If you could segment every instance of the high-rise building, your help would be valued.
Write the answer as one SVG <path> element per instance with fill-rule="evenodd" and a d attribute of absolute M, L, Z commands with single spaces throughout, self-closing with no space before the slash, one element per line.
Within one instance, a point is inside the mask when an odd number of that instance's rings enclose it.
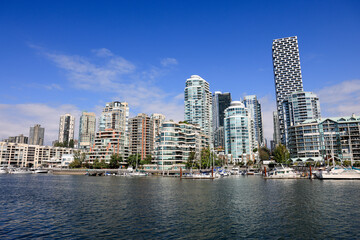
<path fill-rule="evenodd" d="M 59 132 L 59 137 L 58 139 L 59 143 L 68 143 L 71 141 L 69 140 L 74 140 L 75 119 L 75 117 L 69 114 L 65 114 L 60 117 Z"/>
<path fill-rule="evenodd" d="M 282 104 L 286 97 L 292 93 L 299 91 L 303 91 L 303 87 L 299 53 L 298 42 L 297 36 L 291 37 L 277 39 L 273 40 L 272 49 L 273 68 L 274 74 L 276 96 L 278 117 L 279 121 L 281 143 L 286 146 L 286 139 L 284 139 L 285 133 L 285 125 L 283 117 L 283 108 Z"/>
<path fill-rule="evenodd" d="M 42 126 L 38 124 L 37 124 L 33 126 L 35 127 L 30 127 L 29 140 L 29 145 L 43 145 L 44 143 L 44 135 L 45 129 L 40 127 Z"/>
<path fill-rule="evenodd" d="M 129 108 L 128 103 L 124 102 L 115 101 L 113 102 L 107 103 L 104 109 L 103 110 L 99 120 L 99 131 L 104 131 L 107 129 L 119 130 L 125 133 L 125 132 L 129 131 L 128 130 Z"/>
<path fill-rule="evenodd" d="M 27 144 L 28 142 L 28 137 L 27 137 L 22 134 L 18 135 L 20 136 L 12 136 L 7 139 L 4 139 L 3 142 L 12 143 L 16 143 Z"/>
<path fill-rule="evenodd" d="M 320 106 L 319 99 L 316 94 L 310 92 L 306 92 L 300 91 L 302 92 L 296 92 L 292 93 L 285 98 L 282 104 L 283 114 L 282 118 L 284 121 L 284 130 L 285 128 L 283 139 L 285 139 L 286 147 L 288 144 L 288 131 L 289 127 L 300 123 L 306 120 L 313 119 L 317 119 L 321 117 L 320 112 Z"/>
<path fill-rule="evenodd" d="M 172 121 L 167 121 L 162 124 L 160 135 L 161 136 L 157 139 L 157 143 L 155 151 L 155 161 L 158 166 L 158 169 L 165 169 L 163 170 L 184 168 L 187 161 L 191 152 L 195 153 L 195 161 L 198 161 L 200 158 L 201 150 L 208 146 L 209 141 L 208 136 L 204 134 L 200 127 L 197 125 L 190 124 L 183 122 L 176 123 Z"/>
<path fill-rule="evenodd" d="M 258 100 L 256 96 L 257 95 L 247 95 L 249 96 L 245 96 L 243 102 L 246 108 L 249 110 L 250 116 L 253 121 L 253 127 L 254 125 L 253 133 L 255 137 L 255 147 L 258 146 L 256 147 L 264 146 L 263 133 L 262 114 L 261 109 L 261 105 Z"/>
<path fill-rule="evenodd" d="M 219 91 L 217 91 L 213 94 L 212 98 L 213 102 L 212 103 L 212 126 L 213 134 L 214 148 L 223 148 L 225 147 L 224 138 L 224 110 L 228 107 L 230 106 L 232 100 L 231 99 L 231 94 L 229 93 L 223 93 Z"/>
<path fill-rule="evenodd" d="M 90 148 L 90 152 L 87 157 L 90 162 L 93 162 L 95 159 L 104 160 L 109 163 L 112 154 L 118 154 L 122 156 L 124 160 L 128 159 L 129 142 L 128 135 L 128 128 L 129 110 L 128 103 L 124 102 L 115 101 L 106 104 L 99 119 L 99 131 L 96 133 L 94 145 Z"/>
<path fill-rule="evenodd" d="M 155 113 L 151 115 L 151 118 L 153 122 L 154 134 L 154 143 L 156 140 L 157 136 L 161 135 L 160 134 L 161 127 L 164 122 L 166 118 L 163 114 L 161 114 Z"/>
<path fill-rule="evenodd" d="M 83 112 L 80 118 L 79 127 L 79 139 L 78 148 L 80 149 L 89 150 L 91 146 L 94 142 L 96 129 L 96 117 L 95 113 L 91 112 Z"/>
<path fill-rule="evenodd" d="M 193 75 L 186 81 L 186 85 L 184 93 L 185 101 L 185 112 L 184 117 L 186 122 L 199 125 L 203 132 L 210 137 L 210 141 L 211 143 L 212 127 L 212 98 L 211 93 L 209 87 L 209 83 L 199 76 L 197 75 Z"/>
<path fill-rule="evenodd" d="M 279 112 L 275 111 L 273 113 L 273 130 L 274 128 L 273 137 L 274 144 L 275 148 L 278 144 L 281 144 L 281 142 L 280 127 L 278 113 Z"/>
<path fill-rule="evenodd" d="M 145 159 L 149 155 L 153 155 L 154 147 L 154 130 L 153 121 L 148 115 L 144 113 L 140 113 L 135 117 L 129 119 L 129 154 L 138 154 L 141 156 L 141 160 Z"/>
<path fill-rule="evenodd" d="M 225 135 L 225 154 L 231 154 L 232 158 L 232 162 L 236 163 L 243 162 L 245 163 L 249 160 L 253 160 L 253 145 L 251 137 L 252 135 L 251 118 L 248 110 L 241 101 L 233 101 L 229 107 L 225 111 L 224 127 Z"/>

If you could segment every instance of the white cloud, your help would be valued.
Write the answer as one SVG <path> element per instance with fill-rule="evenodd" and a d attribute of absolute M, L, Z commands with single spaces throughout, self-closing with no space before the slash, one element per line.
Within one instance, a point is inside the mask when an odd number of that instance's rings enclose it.
<path fill-rule="evenodd" d="M 348 81 L 344 81 L 340 83 L 331 86 L 327 86 L 321 89 L 317 93 L 320 101 L 321 107 L 321 111 L 322 117 L 350 116 L 353 113 L 360 116 L 360 80 L 350 80 Z"/>
<path fill-rule="evenodd" d="M 58 139 L 59 120 L 61 114 L 69 113 L 75 116 L 75 124 L 77 130 L 78 126 L 78 122 L 81 112 L 76 106 L 72 105 L 62 105 L 54 107 L 44 104 L 32 103 L 27 104 L 0 104 L 0 116 L 7 116 L 0 119 L 0 140 L 1 140 L 10 136 L 14 136 L 20 134 L 24 134 L 25 136 L 29 136 L 29 131 L 30 127 L 36 124 L 41 124 L 42 127 L 45 127 L 45 144 L 51 144 L 52 141 Z M 75 138 L 77 138 L 77 131 L 75 134 Z"/>
<path fill-rule="evenodd" d="M 67 77 L 72 86 L 83 90 L 107 92 L 114 96 L 113 100 L 125 101 L 129 103 L 130 111 L 136 115 L 135 111 L 149 114 L 154 113 L 163 113 L 168 119 L 183 120 L 183 99 L 179 99 L 180 94 L 178 93 L 171 95 L 156 85 L 156 79 L 170 71 L 163 67 L 151 66 L 149 69 L 143 70 L 138 69 L 134 64 L 122 57 L 116 55 L 109 50 L 104 48 L 91 51 L 98 57 L 107 57 L 102 58 L 98 61 L 80 56 L 74 55 L 61 54 L 47 51 L 41 48 L 34 48 L 54 63 L 61 69 L 64 70 Z M 177 64 L 177 60 L 173 58 L 166 58 L 161 61 L 161 66 L 167 66 Z"/>
<path fill-rule="evenodd" d="M 54 84 L 44 85 L 44 86 L 46 89 L 51 90 L 63 90 L 63 89 L 60 85 L 53 83 Z"/>
<path fill-rule="evenodd" d="M 161 60 L 161 65 L 165 67 L 172 65 L 177 65 L 178 63 L 178 61 L 174 58 L 165 58 Z"/>

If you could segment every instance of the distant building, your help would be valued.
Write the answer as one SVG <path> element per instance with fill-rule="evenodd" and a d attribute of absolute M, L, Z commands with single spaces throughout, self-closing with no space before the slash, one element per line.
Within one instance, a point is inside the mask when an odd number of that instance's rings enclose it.
<path fill-rule="evenodd" d="M 154 147 L 154 130 L 153 121 L 148 115 L 144 113 L 139 113 L 135 118 L 130 118 L 129 123 L 129 154 L 138 154 L 141 156 L 141 160 L 145 159 L 147 155 L 153 155 Z"/>
<path fill-rule="evenodd" d="M 19 167 L 32 167 L 36 168 L 42 166 L 47 166 L 51 162 L 56 162 L 61 164 L 61 157 L 65 154 L 73 154 L 73 148 L 67 148 L 46 146 L 23 144 L 0 142 L 0 165 L 9 165 Z"/>
<path fill-rule="evenodd" d="M 160 138 L 158 138 L 158 142 L 157 146 L 155 150 L 155 161 L 158 166 L 158 169 L 165 169 L 163 170 L 184 168 L 187 161 L 191 152 L 195 152 L 195 160 L 199 160 L 202 149 L 207 147 L 209 143 L 209 139 L 207 135 L 205 135 L 199 126 L 182 122 L 176 123 L 172 121 L 167 121 L 163 123 L 161 130 Z"/>
<path fill-rule="evenodd" d="M 224 149 L 225 145 L 224 140 L 224 110 L 228 107 L 230 106 L 232 100 L 231 99 L 231 94 L 229 93 L 223 93 L 219 91 L 217 91 L 213 94 L 212 99 L 212 125 L 213 135 L 214 147 L 215 149 L 220 148 Z"/>
<path fill-rule="evenodd" d="M 288 131 L 289 127 L 300 123 L 306 120 L 312 119 L 316 119 L 321 118 L 320 111 L 320 104 L 319 99 L 316 94 L 310 92 L 306 92 L 300 91 L 298 92 L 294 92 L 290 94 L 283 100 L 282 104 L 283 114 L 282 118 L 284 122 L 284 130 L 283 134 L 282 139 L 285 139 L 286 146 L 288 146 Z"/>
<path fill-rule="evenodd" d="M 212 98 L 209 86 L 209 83 L 199 76 L 197 75 L 192 75 L 186 82 L 186 86 L 184 91 L 185 105 L 185 114 L 184 118 L 186 122 L 199 125 L 202 130 L 203 130 L 204 134 L 208 135 L 211 140 L 212 136 Z"/>
<path fill-rule="evenodd" d="M 100 117 L 99 120 L 99 131 L 104 131 L 107 129 L 119 130 L 125 133 L 128 131 L 129 109 L 128 103 L 124 102 L 114 101 L 115 102 L 106 103 L 106 105 L 102 112 Z"/>
<path fill-rule="evenodd" d="M 289 37 L 277 39 L 273 40 L 272 49 L 273 68 L 274 74 L 276 95 L 277 109 L 277 117 L 278 117 L 281 142 L 284 145 L 286 145 L 285 132 L 285 123 L 283 117 L 283 102 L 287 96 L 294 92 L 303 91 L 303 87 L 301 70 L 299 52 L 297 36 Z"/>
<path fill-rule="evenodd" d="M 360 118 L 354 115 L 346 117 L 327 118 L 307 120 L 289 128 L 289 148 L 291 157 L 293 161 L 321 160 L 326 159 L 330 159 L 334 156 L 336 160 L 347 160 L 360 161 Z"/>
<path fill-rule="evenodd" d="M 150 118 L 151 118 L 153 122 L 154 136 L 154 147 L 157 138 L 160 134 L 162 124 L 165 122 L 166 117 L 162 114 L 155 113 L 153 114 L 152 114 Z"/>
<path fill-rule="evenodd" d="M 78 148 L 80 149 L 89 150 L 93 143 L 94 143 L 96 128 L 96 117 L 95 113 L 89 112 L 91 113 L 85 112 L 83 112 L 80 118 L 79 127 L 79 139 Z"/>
<path fill-rule="evenodd" d="M 247 95 L 249 96 L 245 96 L 243 102 L 246 108 L 249 110 L 250 116 L 252 118 L 254 127 L 253 132 L 255 136 L 255 146 L 253 147 L 257 147 L 264 146 L 263 133 L 262 114 L 261 109 L 261 105 L 258 100 L 256 96 L 257 95 Z"/>
<path fill-rule="evenodd" d="M 28 142 L 28 137 L 27 137 L 22 134 L 18 135 L 20 136 L 13 136 L 3 140 L 5 142 L 12 143 L 16 143 L 27 144 Z"/>
<path fill-rule="evenodd" d="M 58 139 L 59 143 L 68 143 L 71 141 L 69 140 L 74 140 L 75 119 L 75 117 L 69 114 L 65 114 L 65 115 L 60 116 L 59 131 L 59 135 Z"/>
<path fill-rule="evenodd" d="M 279 120 L 278 113 L 279 112 L 275 111 L 273 113 L 273 128 L 274 130 L 273 135 L 273 139 L 275 146 L 279 144 L 281 144 L 281 138 L 280 129 L 280 125 Z"/>
<path fill-rule="evenodd" d="M 28 143 L 31 145 L 44 145 L 44 137 L 45 129 L 41 127 L 41 125 L 40 124 L 36 124 L 34 127 L 30 127 L 29 139 Z"/>
<path fill-rule="evenodd" d="M 252 134 L 252 120 L 249 112 L 242 102 L 238 101 L 233 101 L 229 107 L 225 111 L 224 129 L 225 133 L 225 154 L 231 154 L 233 163 L 246 162 L 253 159 L 253 143 L 251 138 Z"/>

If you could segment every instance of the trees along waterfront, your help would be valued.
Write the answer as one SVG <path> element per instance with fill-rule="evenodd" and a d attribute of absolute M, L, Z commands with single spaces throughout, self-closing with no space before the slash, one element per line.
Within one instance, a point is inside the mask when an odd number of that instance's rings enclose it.
<path fill-rule="evenodd" d="M 278 163 L 285 163 L 290 159 L 290 155 L 288 151 L 284 145 L 280 144 L 275 148 L 274 153 L 274 160 Z"/>

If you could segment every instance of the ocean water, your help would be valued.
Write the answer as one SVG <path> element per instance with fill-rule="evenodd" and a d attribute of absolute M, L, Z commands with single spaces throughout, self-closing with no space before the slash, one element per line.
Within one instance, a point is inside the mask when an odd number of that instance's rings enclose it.
<path fill-rule="evenodd" d="M 57 175 L 17 175 L 1 174 L 0 179 L 0 239 L 27 239 L 31 238 L 50 239 L 82 239 L 86 238 L 97 239 L 237 239 L 245 238 L 268 239 L 360 239 L 360 181 L 280 180 L 265 180 L 259 176 L 240 176 L 211 180 L 181 180 L 177 178 L 149 177 L 138 178 L 114 177 L 61 176 Z"/>

